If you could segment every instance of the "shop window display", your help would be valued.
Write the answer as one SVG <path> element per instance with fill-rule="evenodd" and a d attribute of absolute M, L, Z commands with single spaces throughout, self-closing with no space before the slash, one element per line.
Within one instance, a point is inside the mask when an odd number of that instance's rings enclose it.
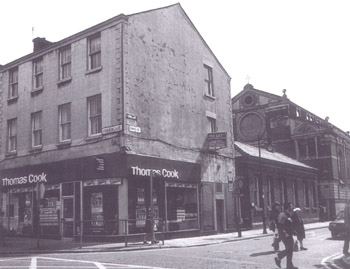
<path fill-rule="evenodd" d="M 176 186 L 176 184 L 168 184 L 171 185 L 167 187 L 167 223 L 169 231 L 186 230 L 191 229 L 198 229 L 198 215 L 197 188 L 191 185 L 185 186 L 184 184 Z"/>
<path fill-rule="evenodd" d="M 150 216 L 151 209 L 150 196 L 150 186 L 149 181 L 145 181 L 129 180 L 129 212 L 128 231 L 130 234 L 141 233 L 146 233 L 146 224 L 147 216 Z M 156 225 L 160 229 L 164 219 L 164 191 L 162 192 L 164 188 L 164 184 L 159 181 L 154 179 L 153 184 L 153 218 Z"/>
<path fill-rule="evenodd" d="M 32 233 L 33 225 L 32 197 L 31 189 L 22 188 L 24 189 L 17 189 L 16 192 L 10 192 L 9 195 L 10 195 L 8 208 L 7 211 L 7 218 L 6 222 L 8 227 L 6 228 L 11 232 L 19 234 L 27 234 Z"/>
<path fill-rule="evenodd" d="M 40 233 L 44 235 L 59 235 L 59 229 L 60 207 L 60 195 L 59 184 L 55 185 L 50 185 L 46 186 L 44 197 L 40 202 L 39 209 L 39 215 Z"/>
<path fill-rule="evenodd" d="M 84 234 L 91 235 L 116 235 L 119 233 L 118 228 L 119 223 L 118 216 L 118 189 L 117 185 L 110 185 L 100 186 L 92 186 L 84 187 L 84 213 Z"/>

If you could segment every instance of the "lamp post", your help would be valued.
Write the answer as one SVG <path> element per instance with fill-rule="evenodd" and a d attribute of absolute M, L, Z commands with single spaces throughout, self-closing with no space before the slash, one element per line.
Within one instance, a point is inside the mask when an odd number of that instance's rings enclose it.
<path fill-rule="evenodd" d="M 161 175 L 160 174 L 160 172 L 156 170 L 151 169 L 150 176 L 150 212 L 151 217 L 150 222 L 151 220 L 151 243 L 152 245 L 155 243 L 154 232 L 154 212 L 153 195 L 153 177 Z"/>
<path fill-rule="evenodd" d="M 263 230 L 263 234 L 267 234 L 266 225 L 265 207 L 264 203 L 263 184 L 262 172 L 261 161 L 261 147 L 260 143 L 261 137 L 259 132 L 258 134 L 258 143 L 259 157 L 258 162 L 259 160 L 259 197 L 260 203 L 262 210 L 262 214 Z"/>

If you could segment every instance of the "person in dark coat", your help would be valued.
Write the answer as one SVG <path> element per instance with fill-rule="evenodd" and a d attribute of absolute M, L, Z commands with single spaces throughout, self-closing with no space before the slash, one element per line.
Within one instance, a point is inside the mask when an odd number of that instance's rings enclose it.
<path fill-rule="evenodd" d="M 270 222 L 269 229 L 274 232 L 274 234 L 272 246 L 273 247 L 275 251 L 279 251 L 279 243 L 281 240 L 281 239 L 278 234 L 278 230 L 277 226 L 278 222 L 278 216 L 281 211 L 281 208 L 280 203 L 276 202 L 274 202 L 269 217 Z"/>
<path fill-rule="evenodd" d="M 300 246 L 300 250 L 306 250 L 308 249 L 303 246 L 303 239 L 305 239 L 305 230 L 303 221 L 300 215 L 301 209 L 299 208 L 294 208 L 292 218 L 294 230 L 296 231 L 297 235 L 297 239 L 299 242 Z M 296 242 L 295 246 L 295 251 L 298 250 L 297 241 Z"/>
<path fill-rule="evenodd" d="M 286 266 L 287 264 L 287 269 L 295 269 L 299 268 L 294 266 L 292 261 L 293 255 L 293 247 L 294 243 L 293 236 L 297 234 L 293 228 L 293 223 L 291 217 L 293 213 L 293 208 L 291 204 L 292 203 L 287 202 L 285 203 L 284 204 L 284 210 L 279 214 L 278 219 L 278 227 L 279 235 L 285 247 L 285 249 L 277 254 L 277 257 L 275 257 L 275 262 L 278 267 L 281 268 L 281 261 L 285 256 L 287 259 Z"/>

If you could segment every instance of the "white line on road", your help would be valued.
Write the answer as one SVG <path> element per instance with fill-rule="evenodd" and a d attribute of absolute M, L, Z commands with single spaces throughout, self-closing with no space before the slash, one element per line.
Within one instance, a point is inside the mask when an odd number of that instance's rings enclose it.
<path fill-rule="evenodd" d="M 31 263 L 29 269 L 37 269 L 37 257 L 32 257 L 31 259 Z"/>
<path fill-rule="evenodd" d="M 107 268 L 100 263 L 96 262 L 94 262 L 94 264 L 97 268 L 101 269 L 105 269 Z"/>

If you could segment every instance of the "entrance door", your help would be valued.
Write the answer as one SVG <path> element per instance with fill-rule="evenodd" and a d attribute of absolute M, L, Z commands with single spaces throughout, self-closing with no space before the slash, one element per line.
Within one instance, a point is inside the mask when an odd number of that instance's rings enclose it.
<path fill-rule="evenodd" d="M 74 232 L 74 198 L 72 197 L 62 197 L 63 202 L 62 219 L 62 237 L 65 238 L 73 238 Z"/>
<path fill-rule="evenodd" d="M 223 200 L 216 200 L 216 207 L 217 223 L 217 231 L 218 233 L 222 233 L 224 231 L 224 227 L 223 212 Z"/>

